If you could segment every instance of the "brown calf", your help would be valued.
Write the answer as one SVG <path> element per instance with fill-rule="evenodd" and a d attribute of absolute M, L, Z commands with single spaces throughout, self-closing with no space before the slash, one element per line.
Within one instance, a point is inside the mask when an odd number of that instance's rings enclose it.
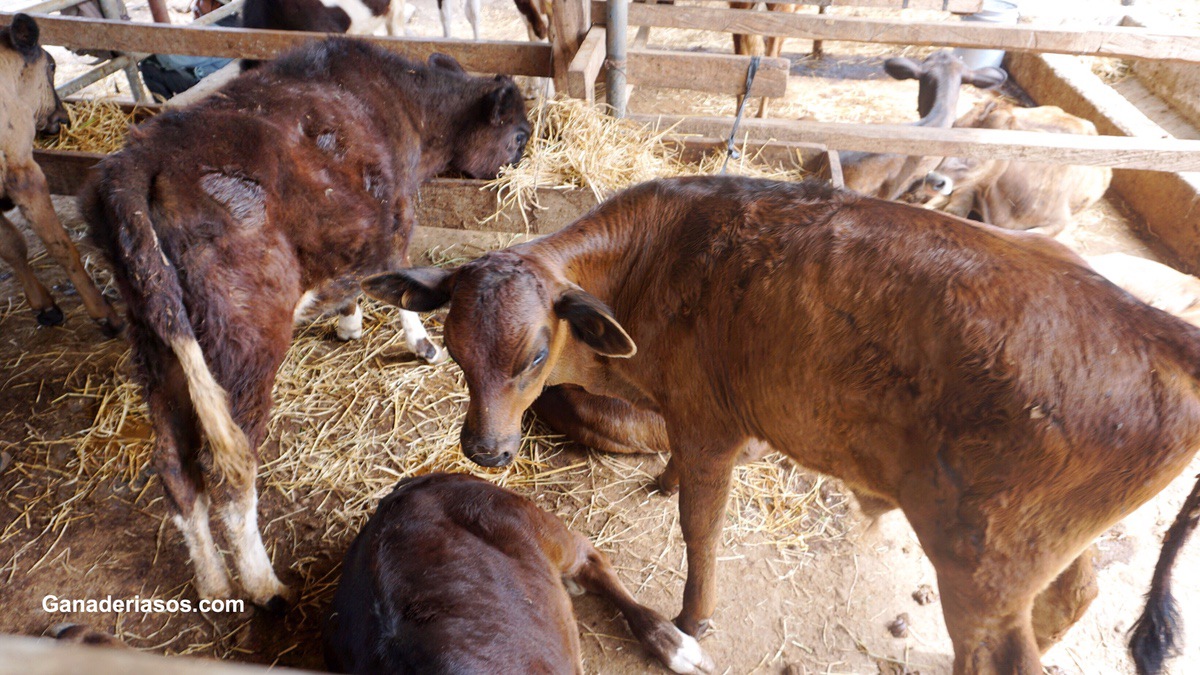
<path fill-rule="evenodd" d="M 638 603 L 620 581 L 607 558 L 585 538 L 568 530 L 561 520 L 520 495 L 469 475 L 443 473 L 405 479 L 385 498 L 348 550 L 324 635 L 327 666 L 336 673 L 581 673 L 578 633 L 567 590 L 599 594 L 619 608 L 638 641 L 665 666 L 678 673 L 711 672 L 712 664 L 692 637 L 685 635 L 654 611 Z"/>
<path fill-rule="evenodd" d="M 461 437 L 464 453 L 478 464 L 506 465 L 518 448 L 521 416 L 547 385 L 573 384 L 663 415 L 672 451 L 668 472 L 678 477 L 688 573 L 678 627 L 695 636 L 703 632 L 716 606 L 715 560 L 733 467 L 745 445 L 757 438 L 812 469 L 840 478 L 860 494 L 904 511 L 937 571 L 957 673 L 1038 673 L 1041 653 L 1081 615 L 1095 593 L 1088 552 L 1097 535 L 1166 486 L 1188 464 L 1200 442 L 1200 330 L 1140 302 L 1103 279 L 1052 239 L 968 223 L 936 212 L 859 196 L 815 183 L 780 183 L 731 177 L 698 177 L 650 182 L 621 193 L 560 232 L 450 269 L 417 269 L 365 281 L 367 292 L 410 309 L 427 311 L 449 303 L 444 340 L 465 374 L 471 397 Z M 1144 633 L 1154 637 L 1169 609 L 1169 564 L 1200 511 L 1200 485 L 1168 540 L 1151 595 Z M 1139 639 L 1140 660 L 1159 651 Z"/>
<path fill-rule="evenodd" d="M 972 70 L 967 68 L 960 57 L 947 50 L 941 50 L 932 54 L 921 63 L 902 57 L 888 58 L 884 64 L 885 72 L 894 79 L 915 79 L 919 81 L 918 108 L 920 120 L 914 125 L 933 128 L 948 128 L 954 123 L 962 84 L 966 83 L 981 88 L 995 88 L 1007 81 L 1007 74 L 1001 69 L 989 67 Z M 895 199 L 938 164 L 938 158 L 881 153 L 857 152 L 841 152 L 839 156 L 846 187 L 866 195 L 887 199 Z"/>
<path fill-rule="evenodd" d="M 1092 166 L 1067 166 L 996 160 L 946 158 L 904 197 L 904 201 L 922 203 L 962 217 L 977 213 L 983 222 L 1008 229 L 1029 230 L 1052 236 L 1062 231 L 1076 215 L 1102 198 L 1111 180 L 1111 168 Z M 978 105 L 954 123 L 955 127 L 1019 130 L 1087 135 L 1097 135 L 1096 128 L 1091 122 L 1071 115 L 1054 106 L 1022 108 L 991 100 Z"/>
<path fill-rule="evenodd" d="M 226 526 L 243 587 L 257 605 L 281 604 L 285 589 L 275 576 L 257 528 L 254 480 L 258 448 L 264 438 L 275 374 L 290 343 L 293 324 L 327 307 L 340 308 L 339 334 L 346 338 L 361 330 L 357 282 L 363 276 L 405 266 L 419 184 L 448 168 L 476 177 L 489 177 L 521 156 L 530 130 L 522 97 L 510 77 L 469 77 L 452 58 L 435 53 L 425 65 L 350 39 L 336 38 L 308 46 L 246 74 L 194 106 L 160 115 L 135 129 L 129 146 L 100 163 L 95 181 L 81 195 L 81 209 L 111 261 L 129 312 L 134 353 L 155 434 L 155 462 L 196 569 L 196 581 L 201 597 L 227 597 L 232 590 L 208 525 L 209 495 Z M 437 353 L 414 314 L 403 320 L 409 346 L 426 357 Z"/>
<path fill-rule="evenodd" d="M 63 228 L 54 210 L 44 174 L 33 158 L 33 141 L 38 130 L 55 135 L 68 118 L 54 88 L 55 61 L 38 43 L 39 28 L 29 15 L 16 14 L 8 28 L 0 28 L 0 119 L 6 123 L 0 133 L 0 257 L 11 266 L 23 288 L 28 302 L 40 325 L 60 325 L 65 318 L 45 287 L 36 278 L 29 264 L 25 240 L 14 224 L 2 214 L 16 205 L 53 258 L 66 270 L 88 312 L 106 334 L 112 336 L 121 331 L 121 322 L 83 267 L 78 251 Z"/>

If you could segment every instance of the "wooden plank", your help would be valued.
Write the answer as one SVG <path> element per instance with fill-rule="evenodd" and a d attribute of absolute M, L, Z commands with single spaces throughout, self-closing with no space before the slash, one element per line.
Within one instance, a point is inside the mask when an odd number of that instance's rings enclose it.
<path fill-rule="evenodd" d="M 1038 103 L 1057 105 L 1067 112 L 1092 121 L 1101 133 L 1164 137 L 1167 133 L 1101 80 L 1077 59 L 1054 55 L 1011 54 L 1006 69 Z M 1142 220 L 1152 248 L 1167 262 L 1188 273 L 1200 275 L 1200 174 L 1114 170 L 1111 188 Z"/>
<path fill-rule="evenodd" d="M 312 672 L 280 667 L 270 667 L 216 660 L 142 653 L 132 649 L 112 649 L 31 637 L 0 635 L 0 664 L 5 664 L 4 671 L 9 672 L 8 664 L 20 664 L 21 672 L 31 675 L 50 675 L 54 673 L 87 673 L 91 675 L 264 675 L 276 673 L 280 675 L 299 675 Z"/>
<path fill-rule="evenodd" d="M 422 185 L 416 212 L 417 222 L 425 226 L 451 229 L 543 234 L 557 230 L 581 215 L 597 203 L 590 190 L 568 190 L 540 189 L 536 195 L 540 208 L 529 208 L 524 215 L 515 207 L 504 208 L 498 218 L 489 219 L 497 210 L 497 197 L 494 191 L 481 189 L 487 182 L 476 180 L 437 178 Z M 101 154 L 65 151 L 34 150 L 34 158 L 43 170 L 52 194 L 75 195 L 82 188 L 92 169 L 105 155 Z"/>
<path fill-rule="evenodd" d="M 1181 64 L 1140 61 L 1133 64 L 1133 72 L 1138 79 L 1157 95 L 1165 99 L 1193 125 L 1200 126 L 1200 68 Z M 1131 13 L 1122 20 L 1122 25 L 1133 27 L 1161 28 L 1164 24 L 1159 17 L 1152 17 L 1143 12 L 1135 14 Z"/>
<path fill-rule="evenodd" d="M 571 97 L 583 99 L 591 103 L 595 103 L 595 88 L 597 79 L 604 64 L 606 53 L 606 32 L 604 27 L 594 26 L 589 31 L 571 63 L 568 72 L 568 92 Z"/>
<path fill-rule="evenodd" d="M 585 36 L 591 25 L 591 6 L 588 0 L 552 0 L 551 25 L 552 61 L 554 82 L 556 91 L 566 91 L 568 87 L 568 72 L 570 64 L 583 41 Z"/>
<path fill-rule="evenodd" d="M 957 14 L 966 14 L 978 12 L 982 9 L 982 0 L 771 0 L 772 4 L 793 4 L 822 7 L 870 7 L 890 9 L 905 9 L 945 11 Z M 693 0 L 703 2 L 726 2 L 729 0 Z"/>
<path fill-rule="evenodd" d="M 940 129 L 903 125 L 822 123 L 803 121 L 744 119 L 740 128 L 741 133 L 757 140 L 772 139 L 779 141 L 819 143 L 833 149 L 929 156 L 950 156 L 1060 164 L 1096 165 L 1157 171 L 1200 171 L 1200 141 L 1158 138 L 1134 138 L 1119 136 L 1090 136 L 1023 131 L 954 128 Z M 724 117 L 700 117 L 639 115 L 632 118 L 638 121 L 673 128 L 675 133 L 711 136 L 729 132 L 730 120 Z"/>
<path fill-rule="evenodd" d="M 726 54 L 648 50 L 630 50 L 628 57 L 628 78 L 630 83 L 642 87 L 671 88 L 735 95 L 745 93 L 746 74 L 751 57 Z M 781 58 L 762 58 L 749 94 L 756 96 L 779 97 L 786 93 L 790 62 Z"/>
<path fill-rule="evenodd" d="M 267 59 L 285 51 L 329 36 L 321 33 L 257 30 L 235 28 L 179 26 L 90 19 L 75 17 L 38 17 L 42 43 L 77 49 L 104 49 L 122 52 L 145 53 L 162 53 L 235 58 Z M 472 72 L 535 76 L 550 76 L 551 45 L 517 41 L 497 42 L 480 42 L 452 39 L 412 39 L 397 37 L 359 36 L 355 39 L 367 41 L 412 59 L 424 61 L 432 52 L 441 52 L 456 58 L 464 68 Z M 0 26 L 8 26 L 13 15 L 0 14 Z"/>
<path fill-rule="evenodd" d="M 892 44 L 1004 49 L 1012 51 L 1048 52 L 1184 62 L 1200 62 L 1200 32 L 1176 32 L 1116 26 L 1090 27 L 1044 27 L 999 25 L 980 22 L 900 22 L 895 20 L 682 6 L 635 4 L 629 7 L 629 24 L 808 39 Z"/>

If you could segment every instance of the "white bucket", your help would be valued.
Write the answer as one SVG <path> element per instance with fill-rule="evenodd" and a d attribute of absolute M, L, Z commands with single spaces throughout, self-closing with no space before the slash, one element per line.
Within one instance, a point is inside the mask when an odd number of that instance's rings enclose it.
<path fill-rule="evenodd" d="M 981 11 L 976 13 L 963 16 L 961 21 L 982 22 L 1015 25 L 1019 17 L 1018 3 L 1014 0 L 983 0 Z M 954 50 L 955 54 L 962 58 L 968 68 L 975 69 L 989 66 L 994 67 L 1000 66 L 1005 54 L 1004 50 L 992 49 L 965 49 L 959 48 Z"/>

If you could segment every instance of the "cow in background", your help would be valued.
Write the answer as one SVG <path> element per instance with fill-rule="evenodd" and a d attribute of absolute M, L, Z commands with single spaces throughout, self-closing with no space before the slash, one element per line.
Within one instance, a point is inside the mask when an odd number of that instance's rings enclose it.
<path fill-rule="evenodd" d="M 22 234 L 3 212 L 16 206 L 45 245 L 48 252 L 66 271 L 88 313 L 109 337 L 120 332 L 122 324 L 85 269 L 78 252 L 59 220 L 53 206 L 45 176 L 33 158 L 33 142 L 38 131 L 56 135 L 61 125 L 68 123 L 68 116 L 54 88 L 55 61 L 38 43 L 39 29 L 32 17 L 17 13 L 8 28 L 0 28 L 0 120 L 6 120 L 6 128 L 0 132 L 0 256 L 13 270 L 40 325 L 62 325 L 65 316 L 48 291 L 38 280 L 29 265 L 27 246 Z"/>
<path fill-rule="evenodd" d="M 1050 236 L 1058 234 L 1081 212 L 1101 199 L 1111 182 L 1112 172 L 1108 167 L 1035 163 L 950 157 L 945 159 L 902 197 L 905 202 L 920 203 L 964 218 L 976 213 L 982 222 L 1008 229 L 1033 231 Z M 1069 114 L 1055 106 L 1024 108 L 998 101 L 989 101 L 977 105 L 953 124 L 959 128 L 999 129 L 1087 135 L 1098 135 L 1095 126 L 1089 121 Z"/>
<path fill-rule="evenodd" d="M 335 38 L 309 45 L 242 75 L 215 95 L 189 107 L 160 114 L 136 128 L 127 147 L 101 161 L 79 200 L 94 237 L 110 259 L 128 310 L 136 372 L 142 384 L 154 433 L 154 465 L 165 486 L 168 508 L 187 545 L 195 569 L 198 594 L 205 598 L 231 597 L 232 587 L 208 525 L 210 503 L 225 526 L 242 586 L 254 603 L 270 608 L 284 606 L 288 592 L 275 576 L 257 525 L 257 451 L 265 437 L 274 378 L 291 341 L 293 325 L 328 309 L 340 312 L 338 331 L 343 338 L 362 333 L 358 280 L 368 274 L 405 267 L 419 184 L 448 169 L 485 179 L 521 157 L 530 131 L 523 98 L 510 77 L 470 77 L 453 58 L 435 53 L 427 63 L 414 62 L 359 40 Z M 401 316 L 409 348 L 429 362 L 441 356 L 412 312 Z"/>
<path fill-rule="evenodd" d="M 934 128 L 949 128 L 955 123 L 961 87 L 964 82 L 983 89 L 993 89 L 1007 81 L 1007 74 L 999 68 L 987 67 L 976 69 L 968 69 L 960 58 L 948 50 L 938 50 L 919 63 L 904 57 L 894 57 L 885 61 L 884 69 L 894 80 L 915 79 L 919 81 L 918 108 L 920 119 L 914 126 Z M 886 199 L 896 199 L 938 163 L 939 158 L 883 153 L 853 152 L 840 152 L 839 157 L 846 187 L 866 195 Z"/>

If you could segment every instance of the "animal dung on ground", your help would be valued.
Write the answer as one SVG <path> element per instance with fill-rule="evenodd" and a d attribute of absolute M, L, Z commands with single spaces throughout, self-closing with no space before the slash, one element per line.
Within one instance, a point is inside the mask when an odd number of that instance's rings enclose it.
<path fill-rule="evenodd" d="M 912 597 L 918 604 L 923 606 L 931 604 L 938 600 L 938 593 L 928 584 L 922 584 L 913 592 Z"/>
<path fill-rule="evenodd" d="M 909 632 L 909 626 L 910 618 L 907 613 L 900 613 L 893 621 L 889 623 L 887 627 L 892 636 L 898 638 L 904 638 L 908 636 Z"/>

